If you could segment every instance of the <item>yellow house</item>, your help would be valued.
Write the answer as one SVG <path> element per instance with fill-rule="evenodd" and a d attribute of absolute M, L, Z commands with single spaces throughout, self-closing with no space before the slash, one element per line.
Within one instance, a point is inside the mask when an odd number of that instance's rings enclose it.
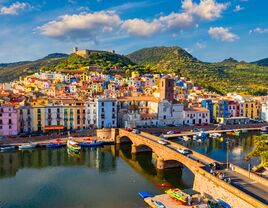
<path fill-rule="evenodd" d="M 244 116 L 252 119 L 256 119 L 259 120 L 261 116 L 260 107 L 260 103 L 254 100 L 245 100 L 244 103 Z"/>
<path fill-rule="evenodd" d="M 33 114 L 33 120 L 32 118 L 33 124 L 33 131 L 43 131 L 45 127 L 45 106 L 41 105 L 34 105 L 36 106 L 32 106 Z"/>

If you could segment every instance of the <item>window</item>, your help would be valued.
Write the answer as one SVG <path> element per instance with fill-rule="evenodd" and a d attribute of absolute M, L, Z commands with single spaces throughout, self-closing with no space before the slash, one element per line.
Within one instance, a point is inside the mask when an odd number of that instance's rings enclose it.
<path fill-rule="evenodd" d="M 101 106 L 104 106 L 104 102 L 103 103 L 102 101 Z"/>
<path fill-rule="evenodd" d="M 112 106 L 115 106 L 115 102 L 114 103 L 113 101 Z"/>

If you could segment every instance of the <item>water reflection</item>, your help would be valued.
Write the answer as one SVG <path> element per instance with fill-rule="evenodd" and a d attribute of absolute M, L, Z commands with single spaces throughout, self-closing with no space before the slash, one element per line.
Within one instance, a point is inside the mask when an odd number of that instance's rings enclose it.
<path fill-rule="evenodd" d="M 238 165 L 244 168 L 247 168 L 249 162 L 253 165 L 257 165 L 260 162 L 258 158 L 254 158 L 250 161 L 245 161 L 244 158 L 248 153 L 252 151 L 254 147 L 253 138 L 254 136 L 259 135 L 259 132 L 252 132 L 248 133 L 241 133 L 240 136 L 234 136 L 224 135 L 224 139 L 209 139 L 202 143 L 199 143 L 195 141 L 183 142 L 178 142 L 196 151 L 209 156 L 209 157 L 213 158 L 222 162 L 226 162 L 227 149 L 227 145 L 226 140 L 230 140 L 228 147 L 229 160 L 233 163 Z"/>

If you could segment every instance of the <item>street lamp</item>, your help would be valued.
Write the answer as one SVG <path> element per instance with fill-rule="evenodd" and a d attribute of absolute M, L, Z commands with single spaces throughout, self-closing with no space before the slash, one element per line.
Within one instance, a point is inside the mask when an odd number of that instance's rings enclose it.
<path fill-rule="evenodd" d="M 228 138 L 226 142 L 227 146 L 227 150 L 226 161 L 227 165 L 226 170 L 230 169 L 229 168 L 229 156 L 228 158 L 229 154 L 228 156 L 229 146 L 230 141 Z"/>

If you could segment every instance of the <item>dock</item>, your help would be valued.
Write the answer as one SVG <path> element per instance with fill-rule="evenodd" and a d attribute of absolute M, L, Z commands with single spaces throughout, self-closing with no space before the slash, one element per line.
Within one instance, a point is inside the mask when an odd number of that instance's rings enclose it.
<path fill-rule="evenodd" d="M 259 127 L 256 127 L 252 128 L 242 128 L 223 130 L 213 130 L 203 131 L 210 134 L 213 133 L 224 133 L 238 131 L 248 130 L 249 131 L 256 131 L 262 129 Z M 169 138 L 183 136 L 193 136 L 197 134 L 199 132 L 182 132 L 184 133 L 172 134 L 168 134 L 162 135 L 166 138 Z"/>
<path fill-rule="evenodd" d="M 143 200 L 151 207 L 154 208 L 159 208 L 154 204 L 153 200 L 158 201 L 164 204 L 166 208 L 205 208 L 207 207 L 207 203 L 205 201 L 201 200 L 200 203 L 199 203 L 197 198 L 193 198 L 193 204 L 191 205 L 182 205 L 177 201 L 173 199 L 167 194 L 160 194 L 162 195 L 157 195 L 153 197 L 148 197 Z"/>

